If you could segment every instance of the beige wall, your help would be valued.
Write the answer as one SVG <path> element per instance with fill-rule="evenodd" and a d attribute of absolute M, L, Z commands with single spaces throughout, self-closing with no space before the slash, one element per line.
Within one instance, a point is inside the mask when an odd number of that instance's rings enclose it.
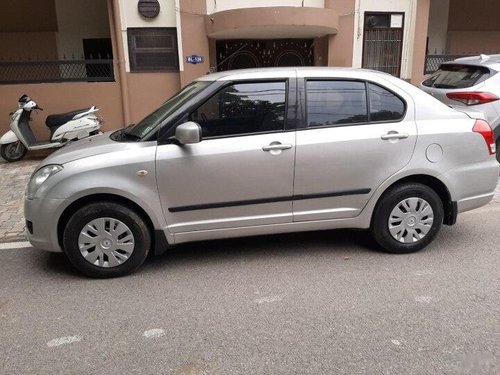
<path fill-rule="evenodd" d="M 450 0 L 449 23 L 448 31 L 487 31 L 500 30 L 500 23 L 498 17 L 500 13 L 500 1 L 496 0 L 478 0 L 474 1 L 470 0 Z"/>
<path fill-rule="evenodd" d="M 329 35 L 328 52 L 328 66 L 351 67 L 353 58 L 354 25 L 355 17 L 355 0 L 325 0 L 325 7 L 336 10 L 339 15 L 339 20 L 338 33 L 334 35 Z"/>
<path fill-rule="evenodd" d="M 45 124 L 46 115 L 66 112 L 94 105 L 101 108 L 100 115 L 104 120 L 103 129 L 108 130 L 119 128 L 123 125 L 122 109 L 120 99 L 119 85 L 115 83 L 48 83 L 44 84 L 0 85 L 0 113 L 2 120 L 0 124 L 0 135 L 8 130 L 10 121 L 8 114 L 16 110 L 18 98 L 23 94 L 29 94 L 45 111 L 32 114 L 33 121 L 31 126 L 37 137 L 48 139 L 50 134 Z"/>
<path fill-rule="evenodd" d="M 1 18 L 0 27 L 0 60 L 7 61 L 13 61 L 30 59 L 34 60 L 39 59 L 57 59 L 57 54 L 56 39 L 57 24 L 54 0 L 21 0 L 17 1 L 0 1 L 0 14 Z"/>
<path fill-rule="evenodd" d="M 84 53 L 82 40 L 92 38 L 110 38 L 110 29 L 108 16 L 107 3 L 105 0 L 87 0 L 83 1 L 77 0 L 55 0 L 57 17 L 58 31 L 57 36 L 58 54 L 60 59 L 64 58 L 69 59 L 73 58 L 78 59 L 83 58 Z"/>
<path fill-rule="evenodd" d="M 442 54 L 446 53 L 447 43 L 448 18 L 449 12 L 450 0 L 430 0 L 429 21 L 427 35 L 429 38 L 429 42 L 428 49 L 430 54 Z"/>
<path fill-rule="evenodd" d="M 54 0 L 2 0 L 0 3 L 0 14 L 2 17 L 0 24 L 0 32 L 20 32 L 57 31 L 57 24 Z"/>
<path fill-rule="evenodd" d="M 329 36 L 323 36 L 325 37 L 316 38 L 313 43 L 314 49 L 314 66 L 327 66 L 328 62 L 328 54 Z"/>
<path fill-rule="evenodd" d="M 485 53 L 487 54 L 500 53 L 500 31 L 448 31 L 448 46 L 447 51 L 451 54 L 476 54 Z"/>
<path fill-rule="evenodd" d="M 191 64 L 184 61 L 183 66 L 183 71 L 181 71 L 181 87 L 189 84 L 192 80 L 209 72 L 210 61 L 209 40 L 206 35 L 205 22 L 206 7 L 204 2 L 199 0 L 180 0 L 180 7 L 181 11 L 180 16 L 181 26 L 180 28 L 182 44 L 181 48 L 182 52 L 181 59 L 185 59 L 185 56 L 194 55 L 203 56 L 205 62 L 198 64 Z"/>
<path fill-rule="evenodd" d="M 0 60 L 7 61 L 30 60 L 57 60 L 57 55 L 56 32 L 0 32 Z"/>
<path fill-rule="evenodd" d="M 129 94 L 131 123 L 135 123 L 139 121 L 155 109 L 173 95 L 180 89 L 180 78 L 178 73 L 126 73 Z"/>
<path fill-rule="evenodd" d="M 462 0 L 450 0 L 449 22 L 448 33 L 448 53 L 456 54 L 467 53 L 500 53 L 500 23 L 498 19 L 500 12 L 500 1 L 496 0 L 482 0 L 478 1 Z"/>
<path fill-rule="evenodd" d="M 413 57 L 412 66 L 411 83 L 416 84 L 420 84 L 424 77 L 424 71 L 426 51 L 427 35 L 430 6 L 430 0 L 419 0 L 417 6 L 415 33 L 415 38 L 413 44 Z"/>
<path fill-rule="evenodd" d="M 290 6 L 299 7 L 303 6 L 306 7 L 316 7 L 323 8 L 325 0 L 251 0 L 253 1 L 245 0 L 206 0 L 206 8 L 209 14 L 226 10 L 246 8 L 259 7 L 267 7 Z"/>

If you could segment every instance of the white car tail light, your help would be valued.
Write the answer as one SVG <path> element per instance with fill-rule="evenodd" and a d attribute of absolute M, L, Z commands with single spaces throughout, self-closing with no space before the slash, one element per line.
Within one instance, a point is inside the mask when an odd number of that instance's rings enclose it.
<path fill-rule="evenodd" d="M 461 102 L 466 105 L 469 106 L 484 104 L 496 101 L 500 99 L 499 97 L 491 93 L 485 92 L 454 92 L 446 94 L 449 99 L 455 100 Z"/>

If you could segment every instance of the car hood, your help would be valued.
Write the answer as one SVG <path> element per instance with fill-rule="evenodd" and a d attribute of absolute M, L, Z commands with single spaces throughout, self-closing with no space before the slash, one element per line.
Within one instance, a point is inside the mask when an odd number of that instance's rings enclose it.
<path fill-rule="evenodd" d="M 43 161 L 42 165 L 55 164 L 64 164 L 84 158 L 99 155 L 111 153 L 128 149 L 134 149 L 141 146 L 142 142 L 118 142 L 111 139 L 110 136 L 113 132 L 108 132 L 103 134 L 90 137 L 74 142 L 69 143 L 49 156 Z"/>

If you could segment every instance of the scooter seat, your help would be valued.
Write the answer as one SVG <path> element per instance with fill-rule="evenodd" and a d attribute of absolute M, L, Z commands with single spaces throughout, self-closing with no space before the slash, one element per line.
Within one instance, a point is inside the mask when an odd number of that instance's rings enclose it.
<path fill-rule="evenodd" d="M 69 121 L 76 115 L 85 112 L 86 112 L 91 108 L 86 108 L 78 110 L 60 114 L 55 114 L 47 116 L 45 123 L 46 123 L 46 126 L 50 128 L 57 127 L 64 124 Z"/>

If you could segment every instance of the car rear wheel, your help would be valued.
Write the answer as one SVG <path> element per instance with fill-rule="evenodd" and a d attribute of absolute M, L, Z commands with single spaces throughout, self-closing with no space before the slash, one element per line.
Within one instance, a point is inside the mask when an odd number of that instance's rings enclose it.
<path fill-rule="evenodd" d="M 443 204 L 437 193 L 426 185 L 415 183 L 408 183 L 395 186 L 385 193 L 377 204 L 372 218 L 371 233 L 378 245 L 387 252 L 403 254 L 419 251 L 430 243 L 435 238 L 441 227 L 444 215 Z"/>
<path fill-rule="evenodd" d="M 72 215 L 67 224 L 63 234 L 63 241 L 64 249 L 71 263 L 81 272 L 89 277 L 105 278 L 122 276 L 132 272 L 142 265 L 148 254 L 151 243 L 151 237 L 149 229 L 143 219 L 134 211 L 122 205 L 115 203 L 101 202 L 87 205 L 81 208 Z"/>

